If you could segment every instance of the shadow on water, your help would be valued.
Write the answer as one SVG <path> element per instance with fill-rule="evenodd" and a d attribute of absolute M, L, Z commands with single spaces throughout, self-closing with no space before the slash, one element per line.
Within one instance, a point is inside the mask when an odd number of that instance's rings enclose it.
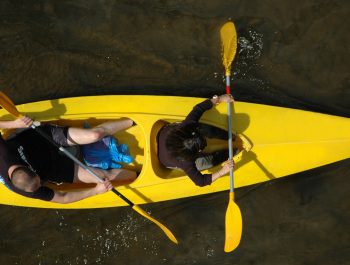
<path fill-rule="evenodd" d="M 0 2 L 0 77 L 1 89 L 18 104 L 28 102 L 75 96 L 114 94 L 141 94 L 210 97 L 224 92 L 224 78 L 220 55 L 219 27 L 229 19 L 235 21 L 238 32 L 238 51 L 232 70 L 232 90 L 236 100 L 310 110 L 350 117 L 350 109 L 348 45 L 350 41 L 349 28 L 349 2 L 341 0 L 321 1 L 242 1 L 238 0 L 216 1 L 69 1 L 5 1 Z M 0 264 L 172 264 L 177 265 L 287 264 L 291 265 L 308 264 L 348 264 L 350 257 L 349 237 L 350 217 L 349 186 L 350 160 L 345 160 L 331 165 L 292 176 L 236 190 L 236 197 L 243 216 L 243 236 L 239 249 L 229 254 L 223 253 L 224 217 L 228 200 L 228 192 L 147 205 L 143 207 L 172 230 L 180 242 L 179 247 L 170 243 L 158 228 L 127 207 L 89 210 L 63 210 L 37 209 L 1 206 L 0 229 Z M 273 177 L 252 152 L 244 161 L 257 164 L 268 176 Z M 55 111 L 66 112 L 58 101 L 52 101 Z M 34 118 L 38 113 L 26 113 Z"/>

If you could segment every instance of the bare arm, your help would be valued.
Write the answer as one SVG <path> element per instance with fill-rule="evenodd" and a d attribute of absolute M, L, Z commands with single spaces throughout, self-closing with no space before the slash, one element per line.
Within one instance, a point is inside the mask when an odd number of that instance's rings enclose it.
<path fill-rule="evenodd" d="M 103 183 L 99 183 L 93 188 L 86 190 L 80 191 L 62 192 L 54 191 L 54 196 L 51 202 L 54 202 L 64 204 L 75 202 L 92 196 L 104 193 L 111 190 L 113 187 L 109 180 L 105 180 Z"/>
<path fill-rule="evenodd" d="M 182 165 L 181 169 L 185 171 L 186 173 L 197 186 L 202 187 L 209 185 L 219 178 L 227 174 L 230 170 L 230 168 L 234 168 L 234 164 L 233 160 L 227 160 L 222 168 L 216 172 L 212 174 L 202 174 L 196 167 L 194 163 L 193 162 L 193 166 L 189 165 L 185 166 Z"/>
<path fill-rule="evenodd" d="M 25 116 L 21 117 L 16 119 L 17 120 L 5 121 L 0 121 L 0 129 L 10 129 L 21 128 L 25 128 L 30 127 L 33 122 L 34 121 L 30 118 Z"/>
<path fill-rule="evenodd" d="M 234 163 L 233 160 L 227 160 L 222 168 L 216 172 L 212 174 L 212 182 L 214 182 L 214 181 L 228 173 L 230 170 L 230 169 L 234 167 Z"/>

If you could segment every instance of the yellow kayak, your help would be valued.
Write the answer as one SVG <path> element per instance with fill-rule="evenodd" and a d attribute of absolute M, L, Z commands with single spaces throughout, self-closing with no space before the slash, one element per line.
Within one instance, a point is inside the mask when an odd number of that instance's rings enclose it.
<path fill-rule="evenodd" d="M 111 119 L 120 119 L 125 117 L 133 119 L 138 125 L 115 135 L 120 143 L 126 143 L 136 161 L 127 167 L 141 172 L 138 178 L 131 184 L 116 187 L 122 194 L 135 204 L 143 204 L 193 196 L 221 191 L 229 189 L 229 177 L 225 176 L 219 179 L 209 186 L 203 187 L 196 186 L 183 172 L 164 168 L 158 163 L 156 136 L 161 127 L 168 122 L 182 121 L 197 103 L 203 102 L 203 98 L 157 96 L 97 96 L 57 99 L 25 104 L 17 106 L 18 110 L 38 121 L 77 126 L 82 126 L 85 121 L 92 125 Z M 236 158 L 235 175 L 235 188 L 271 180 L 345 159 L 350 157 L 350 119 L 341 117 L 285 108 L 241 102 L 235 102 L 232 120 L 234 132 L 244 134 L 254 145 L 250 152 L 244 152 Z M 85 199 L 81 201 L 69 204 L 58 204 L 27 198 L 12 192 L 0 183 L 0 203 L 10 205 L 49 208 L 97 208 L 123 206 L 128 204 L 110 192 Z M 223 103 L 206 112 L 202 117 L 201 122 L 216 126 L 225 129 L 227 125 L 226 104 Z M 88 184 L 68 184 L 54 187 L 59 190 L 82 189 L 92 186 Z M 227 143 L 220 140 L 212 140 L 208 145 L 212 149 L 226 148 Z M 0 110 L 0 117 L 3 121 L 13 118 L 4 110 Z M 212 172 L 218 169 L 214 168 L 206 172 Z"/>

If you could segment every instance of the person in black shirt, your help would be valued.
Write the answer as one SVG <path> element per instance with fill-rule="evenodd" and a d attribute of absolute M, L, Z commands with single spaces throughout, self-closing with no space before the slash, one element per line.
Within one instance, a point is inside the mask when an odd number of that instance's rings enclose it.
<path fill-rule="evenodd" d="M 209 185 L 217 179 L 226 174 L 235 166 L 233 160 L 227 160 L 229 156 L 228 149 L 221 150 L 206 154 L 203 151 L 207 144 L 205 138 L 211 138 L 228 139 L 228 132 L 219 128 L 199 123 L 199 120 L 204 112 L 212 108 L 213 106 L 223 102 L 230 103 L 234 101 L 232 95 L 228 94 L 219 96 L 215 96 L 211 99 L 208 99 L 199 104 L 197 104 L 184 120 L 179 123 L 172 123 L 163 127 L 158 134 L 158 157 L 161 164 L 168 168 L 180 169 L 184 171 L 197 186 L 204 186 Z M 234 154 L 244 150 L 249 151 L 251 147 L 250 142 L 242 135 L 233 135 L 233 142 Z M 212 174 L 202 174 L 200 171 L 217 165 L 226 161 L 221 169 Z"/>
<path fill-rule="evenodd" d="M 103 179 L 103 183 L 98 182 L 95 178 L 69 158 L 59 152 L 57 148 L 50 143 L 36 132 L 30 129 L 26 129 L 5 141 L 0 133 L 0 181 L 10 189 L 15 192 L 27 197 L 59 203 L 69 203 L 81 200 L 85 198 L 106 192 L 112 189 L 111 181 L 132 182 L 137 176 L 136 172 L 124 169 L 116 169 L 104 170 L 96 168 L 89 168 Z M 58 144 L 64 146 L 69 146 L 93 143 L 101 139 L 107 135 L 112 135 L 118 131 L 126 129 L 133 125 L 133 121 L 129 119 L 106 122 L 92 128 L 63 127 L 55 125 L 41 125 L 40 128 Z M 90 183 L 96 183 L 95 187 L 84 190 L 76 191 L 62 192 L 51 189 L 45 186 L 45 182 L 64 183 L 75 183 L 79 182 Z M 12 121 L 0 121 L 0 129 L 19 128 L 28 128 L 33 122 L 29 117 L 23 117 Z"/>

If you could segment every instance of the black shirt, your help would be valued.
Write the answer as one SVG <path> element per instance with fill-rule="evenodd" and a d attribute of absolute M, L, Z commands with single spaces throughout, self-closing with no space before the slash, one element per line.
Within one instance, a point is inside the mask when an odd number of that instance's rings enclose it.
<path fill-rule="evenodd" d="M 174 167 L 182 169 L 191 179 L 195 184 L 199 186 L 204 186 L 212 184 L 212 174 L 203 174 L 196 168 L 195 161 L 181 161 L 171 156 L 169 152 L 166 147 L 166 139 L 169 134 L 174 128 L 170 126 L 164 126 L 161 130 L 158 135 L 158 157 L 160 162 L 166 167 Z M 205 111 L 211 109 L 213 105 L 211 101 L 208 99 L 203 102 L 196 105 L 193 109 L 188 115 L 185 120 L 178 124 L 179 128 L 188 124 L 193 123 L 197 123 Z"/>
<path fill-rule="evenodd" d="M 49 143 L 45 139 L 32 129 L 28 129 L 18 134 L 13 138 L 4 141 L 0 133 L 0 174 L 2 182 L 11 190 L 17 193 L 27 197 L 49 201 L 54 197 L 54 191 L 48 187 L 42 186 L 34 192 L 26 192 L 15 187 L 10 180 L 8 173 L 8 169 L 13 165 L 23 165 L 28 167 L 39 175 L 42 182 L 48 181 L 59 182 L 62 174 L 67 174 L 67 170 L 70 174 L 74 174 L 74 164 L 67 158 L 61 154 L 59 152 L 56 147 Z M 50 135 L 50 126 L 40 127 Z"/>

